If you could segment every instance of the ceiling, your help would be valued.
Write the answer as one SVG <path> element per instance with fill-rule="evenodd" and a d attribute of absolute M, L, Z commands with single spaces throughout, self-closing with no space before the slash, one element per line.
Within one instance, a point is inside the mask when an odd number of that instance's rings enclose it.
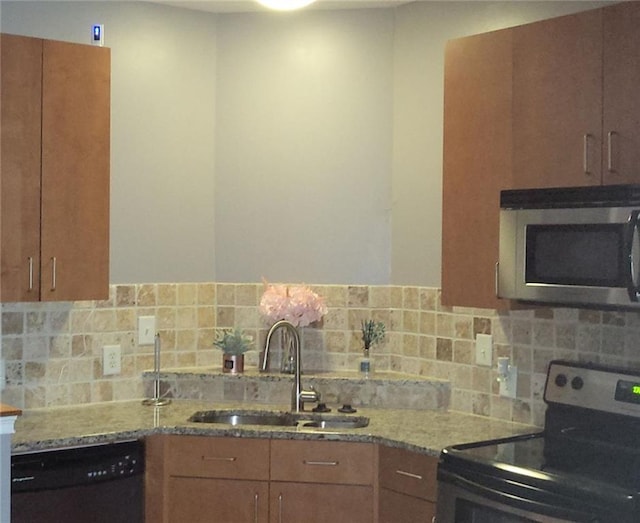
<path fill-rule="evenodd" d="M 215 13 L 229 13 L 238 12 L 261 11 L 268 10 L 252 0 L 146 0 L 153 3 L 157 3 L 190 9 Z M 404 0 L 317 0 L 305 9 L 343 9 L 366 8 L 385 8 L 410 3 L 410 1 Z"/>

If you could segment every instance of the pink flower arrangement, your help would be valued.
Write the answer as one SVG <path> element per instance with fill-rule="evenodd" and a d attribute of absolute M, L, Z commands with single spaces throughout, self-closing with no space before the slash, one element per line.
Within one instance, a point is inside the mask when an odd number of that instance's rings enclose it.
<path fill-rule="evenodd" d="M 304 327 L 321 319 L 328 311 L 323 299 L 308 287 L 300 285 L 293 286 L 281 285 L 273 285 L 265 283 L 266 288 L 262 296 L 260 304 L 260 311 L 267 320 L 274 323 L 280 320 L 287 320 L 295 326 Z"/>

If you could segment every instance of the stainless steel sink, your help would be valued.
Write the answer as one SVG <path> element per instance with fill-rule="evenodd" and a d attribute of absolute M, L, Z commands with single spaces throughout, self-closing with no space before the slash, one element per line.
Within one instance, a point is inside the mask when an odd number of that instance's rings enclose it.
<path fill-rule="evenodd" d="M 356 417 L 352 416 L 348 417 L 337 417 L 333 417 L 310 420 L 300 420 L 303 427 L 338 430 L 362 428 L 367 427 L 369 423 L 369 418 L 361 416 Z"/>
<path fill-rule="evenodd" d="M 370 418 L 362 416 L 343 416 L 339 415 L 329 416 L 319 414 L 307 413 L 297 414 L 286 412 L 240 410 L 212 410 L 208 411 L 197 411 L 188 420 L 189 422 L 228 424 L 234 426 L 250 425 L 298 427 L 314 429 L 343 430 L 362 428 L 368 426 Z"/>
<path fill-rule="evenodd" d="M 268 411 L 235 411 L 214 410 L 210 411 L 200 411 L 193 414 L 188 421 L 195 422 L 228 424 L 236 426 L 239 425 L 256 425 L 279 426 L 296 426 L 298 422 L 291 413 L 276 412 Z"/>

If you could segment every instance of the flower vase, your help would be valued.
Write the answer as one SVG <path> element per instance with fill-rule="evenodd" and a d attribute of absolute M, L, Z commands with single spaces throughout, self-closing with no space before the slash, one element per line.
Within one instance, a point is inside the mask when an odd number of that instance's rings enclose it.
<path fill-rule="evenodd" d="M 282 357 L 281 361 L 280 370 L 282 374 L 295 374 L 295 342 L 293 334 L 287 329 L 281 329 L 280 337 L 281 347 L 281 353 Z"/>
<path fill-rule="evenodd" d="M 239 354 L 239 355 L 223 353 L 223 373 L 239 374 L 244 372 L 244 354 Z"/>

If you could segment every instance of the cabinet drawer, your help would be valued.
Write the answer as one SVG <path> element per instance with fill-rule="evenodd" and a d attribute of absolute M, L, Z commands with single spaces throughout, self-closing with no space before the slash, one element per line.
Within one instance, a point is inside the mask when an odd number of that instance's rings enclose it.
<path fill-rule="evenodd" d="M 429 501 L 399 493 L 382 487 L 379 494 L 379 523 L 432 523 L 435 513 L 435 503 Z"/>
<path fill-rule="evenodd" d="M 392 448 L 381 446 L 379 450 L 379 476 L 380 486 L 398 492 L 436 502 L 436 486 L 437 480 L 436 476 L 438 460 L 436 457 L 419 454 L 402 449 Z"/>
<path fill-rule="evenodd" d="M 277 481 L 372 485 L 374 469 L 374 446 L 366 443 L 357 443 L 305 441 L 288 441 L 274 440 L 271 444 L 271 479 Z"/>
<path fill-rule="evenodd" d="M 260 480 L 269 480 L 269 440 L 255 439 L 243 439 L 189 436 L 169 436 L 166 466 L 168 475 L 175 476 Z"/>

